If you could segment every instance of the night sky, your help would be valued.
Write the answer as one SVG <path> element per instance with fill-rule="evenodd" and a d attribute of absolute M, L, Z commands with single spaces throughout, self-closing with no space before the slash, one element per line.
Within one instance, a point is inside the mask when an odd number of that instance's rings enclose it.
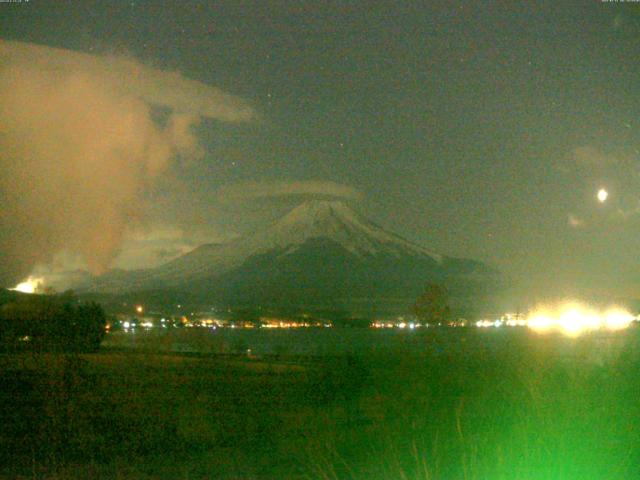
<path fill-rule="evenodd" d="M 131 216 L 112 265 L 137 267 L 158 262 L 205 241 L 221 241 L 251 231 L 309 197 L 338 196 L 385 228 L 441 253 L 487 261 L 533 294 L 592 292 L 638 297 L 640 293 L 640 138 L 640 4 L 591 1 L 573 2 L 348 2 L 183 2 L 154 1 L 44 2 L 0 3 L 0 38 L 99 56 L 124 56 L 160 71 L 176 72 L 233 96 L 235 112 L 252 111 L 239 121 L 208 113 L 192 126 L 199 145 L 198 155 L 176 154 L 161 175 L 143 189 L 140 212 Z M 167 116 L 166 107 L 152 113 L 159 124 Z M 604 204 L 596 197 L 600 187 L 610 192 Z"/>

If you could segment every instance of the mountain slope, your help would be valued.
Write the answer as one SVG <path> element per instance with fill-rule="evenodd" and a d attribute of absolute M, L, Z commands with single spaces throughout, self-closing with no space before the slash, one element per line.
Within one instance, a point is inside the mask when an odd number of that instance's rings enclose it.
<path fill-rule="evenodd" d="M 348 303 L 355 299 L 395 298 L 412 299 L 426 282 L 440 282 L 449 284 L 454 291 L 469 289 L 471 283 L 477 284 L 495 276 L 495 272 L 479 262 L 442 256 L 391 233 L 369 221 L 341 202 L 329 201 L 314 201 L 302 204 L 271 225 L 249 236 L 224 244 L 208 244 L 155 269 L 128 273 L 122 272 L 108 274 L 96 280 L 95 289 L 101 291 L 123 291 L 153 289 L 170 289 L 188 292 L 193 296 L 233 303 L 302 304 L 336 302 Z"/>
<path fill-rule="evenodd" d="M 295 251 L 308 240 L 314 238 L 325 238 L 333 241 L 355 256 L 365 256 L 388 255 L 399 258 L 405 255 L 427 257 L 436 262 L 440 262 L 442 257 L 392 234 L 365 219 L 341 202 L 315 201 L 305 203 L 297 207 L 273 224 L 254 234 L 226 244 L 204 245 L 187 254 L 160 267 L 152 275 L 157 284 L 176 285 L 186 281 L 224 273 L 241 265 L 250 257 L 272 251 L 279 251 L 281 255 L 287 255 Z"/>

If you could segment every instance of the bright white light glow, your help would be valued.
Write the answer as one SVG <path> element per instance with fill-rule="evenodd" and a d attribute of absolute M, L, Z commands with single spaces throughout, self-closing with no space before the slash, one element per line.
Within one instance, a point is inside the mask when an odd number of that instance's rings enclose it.
<path fill-rule="evenodd" d="M 569 336 L 576 336 L 585 332 L 604 329 L 611 330 L 620 330 L 628 327 L 635 317 L 625 310 L 617 307 L 612 307 L 603 312 L 579 303 L 572 302 L 563 304 L 555 308 L 541 308 L 529 314 L 526 325 L 533 330 L 542 333 L 550 331 L 559 331 Z"/>
<path fill-rule="evenodd" d="M 612 309 L 606 312 L 604 321 L 607 328 L 611 330 L 617 330 L 627 328 L 635 318 L 631 314 L 621 309 Z"/>
<path fill-rule="evenodd" d="M 44 281 L 44 279 L 40 277 L 33 277 L 29 276 L 28 279 L 20 283 L 10 290 L 18 291 L 23 293 L 27 293 L 31 294 L 34 293 L 41 288 Z"/>
<path fill-rule="evenodd" d="M 489 320 L 481 320 L 476 322 L 476 326 L 481 328 L 485 328 L 489 327 L 494 326 L 494 322 Z"/>
<path fill-rule="evenodd" d="M 608 196 L 608 192 L 604 189 L 603 188 L 599 190 L 597 194 L 598 201 L 601 203 L 603 203 L 607 200 Z"/>

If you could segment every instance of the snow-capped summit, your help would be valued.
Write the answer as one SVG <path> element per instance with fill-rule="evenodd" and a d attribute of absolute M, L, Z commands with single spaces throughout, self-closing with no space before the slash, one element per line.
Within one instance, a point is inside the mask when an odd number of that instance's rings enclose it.
<path fill-rule="evenodd" d="M 248 239 L 253 251 L 263 251 L 275 248 L 284 248 L 290 253 L 310 238 L 324 238 L 334 241 L 351 253 L 357 255 L 376 255 L 384 253 L 396 256 L 403 254 L 426 255 L 437 261 L 441 261 L 441 257 L 419 246 L 390 233 L 369 221 L 342 202 L 338 201 L 317 200 L 304 203 L 295 208 L 271 226 Z"/>

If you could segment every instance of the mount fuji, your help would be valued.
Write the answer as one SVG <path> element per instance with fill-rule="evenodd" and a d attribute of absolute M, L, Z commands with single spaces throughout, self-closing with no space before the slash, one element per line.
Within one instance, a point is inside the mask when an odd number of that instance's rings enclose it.
<path fill-rule="evenodd" d="M 271 225 L 248 236 L 223 244 L 206 244 L 157 268 L 130 272 L 110 272 L 96 279 L 91 290 L 118 293 L 137 291 L 162 290 L 185 292 L 193 298 L 215 300 L 227 304 L 348 307 L 357 304 L 405 305 L 415 298 L 427 282 L 445 283 L 455 297 L 466 297 L 494 282 L 498 275 L 495 270 L 477 261 L 443 256 L 387 231 L 363 217 L 341 201 L 316 201 L 301 204 Z"/>

